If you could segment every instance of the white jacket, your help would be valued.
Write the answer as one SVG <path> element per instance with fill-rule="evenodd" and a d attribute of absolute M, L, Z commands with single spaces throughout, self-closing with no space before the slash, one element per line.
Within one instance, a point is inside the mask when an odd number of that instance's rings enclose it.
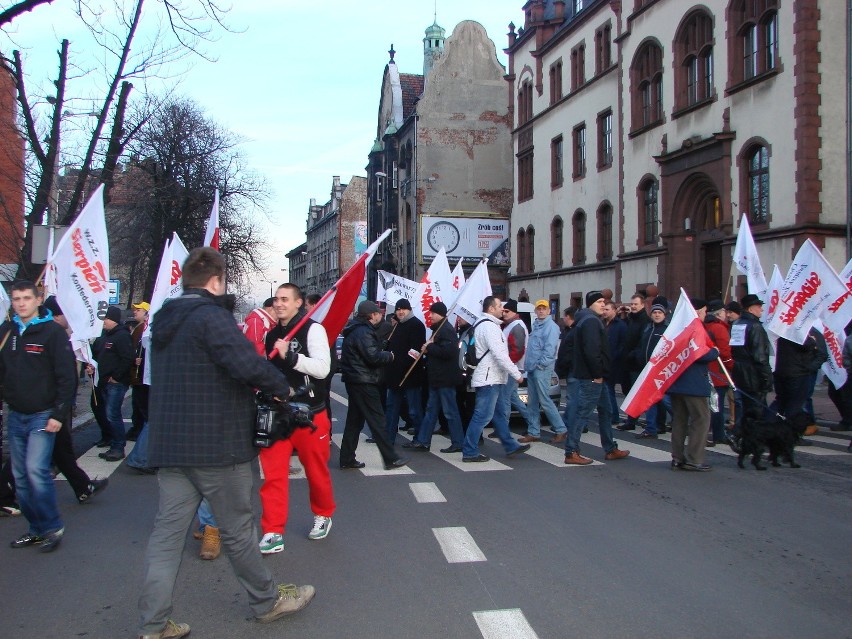
<path fill-rule="evenodd" d="M 481 315 L 480 320 L 485 319 L 476 328 L 474 332 L 476 355 L 482 359 L 474 370 L 470 383 L 473 388 L 495 385 L 501 385 L 506 383 L 509 375 L 516 379 L 521 376 L 519 369 L 510 359 L 507 344 L 500 326 L 500 320 L 488 313 Z"/>

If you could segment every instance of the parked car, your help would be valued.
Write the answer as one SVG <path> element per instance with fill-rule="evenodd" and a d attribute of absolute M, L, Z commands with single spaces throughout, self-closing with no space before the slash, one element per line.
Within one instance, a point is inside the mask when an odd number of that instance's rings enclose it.
<path fill-rule="evenodd" d="M 551 379 L 551 383 L 548 392 L 548 394 L 553 401 L 557 408 L 561 410 L 561 390 L 559 378 L 554 374 Z M 526 374 L 519 385 L 517 391 L 518 398 L 525 404 L 527 404 L 529 392 L 527 386 Z M 511 416 L 517 416 L 518 414 L 516 410 L 512 407 Z"/>

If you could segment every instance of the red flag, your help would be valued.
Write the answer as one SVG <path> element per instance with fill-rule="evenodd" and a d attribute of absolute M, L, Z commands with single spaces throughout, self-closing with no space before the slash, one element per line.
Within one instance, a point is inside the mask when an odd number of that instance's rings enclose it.
<path fill-rule="evenodd" d="M 210 217 L 208 221 L 204 242 L 204 246 L 210 246 L 218 251 L 220 242 L 219 211 L 219 194 L 217 189 L 214 196 L 214 202 L 212 208 Z"/>
<path fill-rule="evenodd" d="M 680 298 L 670 324 L 661 337 L 648 362 L 643 369 L 620 407 L 630 416 L 637 418 L 654 404 L 661 400 L 666 391 L 688 366 L 707 353 L 712 347 L 705 329 L 685 292 L 681 289 Z"/>
<path fill-rule="evenodd" d="M 367 249 L 337 282 L 303 318 L 296 325 L 284 339 L 289 341 L 309 318 L 322 324 L 326 331 L 330 346 L 332 345 L 350 317 L 365 278 L 366 268 L 379 246 L 392 233 L 389 228 L 374 242 Z M 273 350 L 269 355 L 269 359 L 273 359 L 277 354 L 277 350 Z"/>

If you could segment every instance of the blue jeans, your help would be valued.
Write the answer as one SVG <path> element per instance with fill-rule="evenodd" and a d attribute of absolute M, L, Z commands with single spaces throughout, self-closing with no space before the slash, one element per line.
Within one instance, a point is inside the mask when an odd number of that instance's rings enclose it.
<path fill-rule="evenodd" d="M 727 440 L 727 435 L 725 431 L 725 399 L 727 394 L 728 386 L 723 387 L 714 387 L 717 397 L 719 410 L 715 413 L 710 411 L 711 436 L 707 438 L 719 443 Z"/>
<path fill-rule="evenodd" d="M 451 445 L 455 447 L 461 447 L 464 435 L 456 398 L 456 387 L 430 387 L 428 400 L 425 413 L 415 440 L 426 446 L 430 446 L 432 437 L 438 417 L 438 413 L 442 409 L 446 418 L 451 440 Z"/>
<path fill-rule="evenodd" d="M 529 399 L 527 407 L 528 411 L 528 435 L 535 437 L 540 436 L 540 411 L 543 410 L 554 431 L 558 434 L 567 430 L 559 414 L 558 409 L 549 395 L 550 386 L 554 370 L 551 366 L 543 369 L 529 370 L 527 374 Z"/>
<path fill-rule="evenodd" d="M 615 387 L 617 382 L 608 380 L 606 380 L 605 383 L 607 387 L 608 394 L 611 407 L 611 414 L 612 416 L 611 421 L 613 425 L 620 423 L 619 410 L 618 401 L 617 403 Z"/>
<path fill-rule="evenodd" d="M 137 437 L 136 443 L 131 452 L 126 459 L 126 465 L 137 468 L 148 468 L 147 448 L 148 430 L 148 424 L 146 420 L 143 424 L 142 428 Z"/>
<path fill-rule="evenodd" d="M 107 383 L 102 385 L 102 392 L 105 403 L 106 416 L 111 428 L 111 436 L 110 449 L 123 451 L 126 444 L 126 432 L 123 420 L 122 411 L 122 404 L 128 389 L 128 385 L 119 383 Z"/>
<path fill-rule="evenodd" d="M 566 431 L 570 431 L 571 425 L 575 423 L 577 418 L 577 408 L 579 400 L 579 380 L 569 376 L 566 380 L 566 407 L 563 413 L 563 422 L 566 428 Z M 582 433 L 582 425 L 580 430 Z"/>
<path fill-rule="evenodd" d="M 527 405 L 519 397 L 517 391 L 519 383 L 514 379 L 510 377 L 502 389 L 500 397 L 500 401 L 509 401 L 509 412 L 510 414 L 513 407 L 525 422 L 529 425 L 529 415 Z"/>
<path fill-rule="evenodd" d="M 464 439 L 462 450 L 463 457 L 476 457 L 479 453 L 479 439 L 484 428 L 490 421 L 507 454 L 516 450 L 521 446 L 510 434 L 508 422 L 508 404 L 499 401 L 501 390 L 505 385 L 490 385 L 481 387 L 475 389 L 476 396 L 474 411 Z"/>
<path fill-rule="evenodd" d="M 618 447 L 612 435 L 611 410 L 607 389 L 605 383 L 596 383 L 589 379 L 579 379 L 577 383 L 577 402 L 576 417 L 573 422 L 569 423 L 567 439 L 565 449 L 567 455 L 579 450 L 582 427 L 591 417 L 593 411 L 597 408 L 598 418 L 598 427 L 601 444 L 607 454 Z"/>
<path fill-rule="evenodd" d="M 668 395 L 664 395 L 660 401 L 650 407 L 645 413 L 646 423 L 645 431 L 654 434 L 658 434 L 658 422 L 665 423 L 665 413 L 672 413 L 671 403 L 671 399 Z M 664 411 L 661 416 L 660 411 Z"/>
<path fill-rule="evenodd" d="M 395 444 L 396 437 L 398 430 L 401 409 L 403 398 L 407 399 L 409 420 L 407 425 L 414 428 L 415 433 L 419 432 L 422 419 L 422 391 L 421 386 L 409 388 L 388 388 L 385 413 L 386 419 L 386 432 L 390 445 Z"/>
<path fill-rule="evenodd" d="M 204 527 L 209 525 L 214 528 L 218 527 L 210 507 L 208 500 L 203 498 L 199 505 L 196 513 L 199 521 L 199 529 L 203 532 Z"/>
<path fill-rule="evenodd" d="M 9 409 L 7 427 L 11 459 L 17 497 L 22 512 L 30 524 L 29 532 L 39 536 L 44 536 L 62 528 L 63 524 L 58 511 L 54 481 L 50 471 L 55 438 L 55 434 L 44 430 L 50 417 L 51 411 L 44 411 L 32 414 L 20 413 Z"/>

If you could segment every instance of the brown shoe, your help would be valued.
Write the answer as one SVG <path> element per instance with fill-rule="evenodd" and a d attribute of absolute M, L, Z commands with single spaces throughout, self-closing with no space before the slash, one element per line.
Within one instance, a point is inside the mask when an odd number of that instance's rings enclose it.
<path fill-rule="evenodd" d="M 206 560 L 214 560 L 219 556 L 221 548 L 221 542 L 218 528 L 210 525 L 206 525 L 204 530 L 203 539 L 200 554 L 200 558 Z"/>
<path fill-rule="evenodd" d="M 559 433 L 552 439 L 551 443 L 554 444 L 564 443 L 567 439 L 567 432 L 562 432 L 564 433 Z"/>
<path fill-rule="evenodd" d="M 539 442 L 540 441 L 540 437 L 530 436 L 532 435 L 527 435 L 518 439 L 518 442 L 523 443 Z"/>
<path fill-rule="evenodd" d="M 626 458 L 629 454 L 629 450 L 622 450 L 615 448 L 606 454 L 605 457 L 606 460 L 614 460 Z"/>
<path fill-rule="evenodd" d="M 204 526 L 202 526 L 194 531 L 193 531 L 192 535 L 194 539 L 198 540 L 202 540 L 203 538 L 203 534 Z"/>
<path fill-rule="evenodd" d="M 588 465 L 593 463 L 592 459 L 580 455 L 577 451 L 573 451 L 570 455 L 565 456 L 564 461 L 565 464 L 574 465 Z"/>
<path fill-rule="evenodd" d="M 810 436 L 814 435 L 819 432 L 819 427 L 815 424 L 810 424 L 805 429 L 803 434 L 806 436 Z"/>
<path fill-rule="evenodd" d="M 190 626 L 187 624 L 179 624 L 169 619 L 164 629 L 158 634 L 139 635 L 139 639 L 180 639 L 186 636 L 190 633 Z"/>

